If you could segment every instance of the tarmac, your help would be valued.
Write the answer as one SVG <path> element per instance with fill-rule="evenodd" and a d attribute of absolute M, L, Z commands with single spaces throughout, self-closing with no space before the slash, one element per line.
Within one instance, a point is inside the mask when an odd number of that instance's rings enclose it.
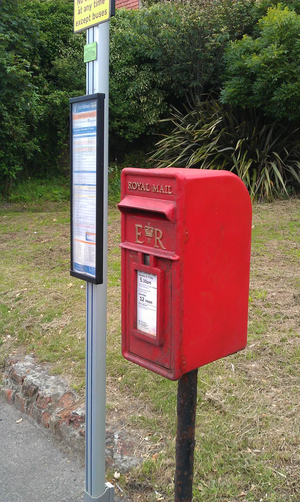
<path fill-rule="evenodd" d="M 0 397 L 0 502 L 82 502 L 85 485 L 85 469 L 83 460 L 65 449 L 62 443 L 47 430 L 29 421 L 28 417 L 24 415 L 12 406 L 6 403 Z"/>

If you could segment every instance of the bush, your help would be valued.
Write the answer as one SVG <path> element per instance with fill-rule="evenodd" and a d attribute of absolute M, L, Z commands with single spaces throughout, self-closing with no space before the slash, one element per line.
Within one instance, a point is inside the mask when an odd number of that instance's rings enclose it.
<path fill-rule="evenodd" d="M 7 190 L 25 164 L 28 164 L 39 149 L 38 143 L 34 134 L 34 124 L 37 118 L 36 107 L 38 103 L 38 98 L 36 90 L 34 69 L 37 59 L 36 45 L 37 39 L 37 28 L 30 23 L 26 12 L 18 1 L 12 0 L 4 0 L 1 5 L 0 30 L 0 93 L 1 97 L 0 104 L 0 182 L 5 183 Z"/>
<path fill-rule="evenodd" d="M 56 174 L 60 171 L 59 158 L 63 150 L 68 149 L 69 133 L 69 97 L 85 91 L 85 69 L 82 56 L 84 39 L 81 35 L 74 36 L 72 32 L 73 0 L 50 0 L 46 2 L 39 0 L 2 0 L 0 12 L 0 131 L 0 182 L 3 191 L 8 191 L 16 178 L 31 176 L 44 176 Z"/>
<path fill-rule="evenodd" d="M 245 35 L 242 40 L 230 44 L 225 54 L 226 76 L 221 96 L 222 102 L 235 106 L 250 108 L 256 107 L 260 108 L 272 119 L 300 120 L 300 68 L 299 64 L 300 52 L 300 15 L 279 4 L 276 8 L 269 8 L 267 15 L 259 21 L 259 37 L 255 39 Z"/>
<path fill-rule="evenodd" d="M 110 51 L 110 153 L 112 159 L 122 163 L 129 150 L 150 150 L 154 134 L 167 131 L 168 123 L 158 121 L 167 115 L 170 104 L 183 109 L 182 103 L 192 108 L 198 94 L 214 90 L 219 93 L 224 71 L 223 53 L 228 41 L 242 38 L 243 34 L 252 35 L 257 18 L 274 0 L 200 0 L 192 3 L 175 0 L 139 10 L 119 10 L 111 21 Z M 74 35 L 72 31 L 73 0 L 2 0 L 0 12 L 0 183 L 10 186 L 14 179 L 31 176 L 40 177 L 60 174 L 63 169 L 61 158 L 68 158 L 69 128 L 69 97 L 85 94 L 85 67 L 83 60 L 84 33 Z M 292 88 L 286 79 L 286 89 L 282 88 L 276 105 L 296 114 L 289 103 L 298 99 L 298 89 L 291 74 Z M 291 0 L 286 4 L 293 4 L 299 11 L 300 0 Z M 298 76 L 296 64 L 293 61 L 295 72 Z"/>
<path fill-rule="evenodd" d="M 158 131 L 157 120 L 166 115 L 170 104 L 193 103 L 196 96 L 207 90 L 219 90 L 223 68 L 223 51 L 228 40 L 240 37 L 245 33 L 251 32 L 256 21 L 255 0 L 210 0 L 198 4 L 162 3 L 137 11 L 121 9 L 111 21 L 110 48 L 110 136 L 115 144 L 115 138 L 122 138 L 130 142 L 144 134 L 151 134 Z"/>
<path fill-rule="evenodd" d="M 281 193 L 288 193 L 300 190 L 300 181 L 299 168 L 300 164 L 299 133 L 299 128 L 293 130 L 282 123 L 267 121 L 262 113 L 256 110 L 234 110 L 212 99 L 208 99 L 204 101 L 199 101 L 193 110 L 184 115 L 175 109 L 170 120 L 174 128 L 172 132 L 157 143 L 157 150 L 152 154 L 151 161 L 155 163 L 156 167 L 191 167 L 203 169 L 225 169 L 236 173 L 244 182 L 252 198 L 265 198 L 269 199 Z"/>
<path fill-rule="evenodd" d="M 85 33 L 73 34 L 73 18 L 74 0 L 68 0 L 24 0 L 27 6 L 27 10 L 30 14 L 30 19 L 38 28 L 39 40 L 37 46 L 39 58 L 37 70 L 39 78 L 37 91 L 39 96 L 38 119 L 36 126 L 36 136 L 39 142 L 40 154 L 37 154 L 30 164 L 28 174 L 34 176 L 46 176 L 50 174 L 58 175 L 61 171 L 60 156 L 69 151 L 69 97 L 85 94 L 85 65 L 83 61 L 83 47 L 85 43 Z"/>

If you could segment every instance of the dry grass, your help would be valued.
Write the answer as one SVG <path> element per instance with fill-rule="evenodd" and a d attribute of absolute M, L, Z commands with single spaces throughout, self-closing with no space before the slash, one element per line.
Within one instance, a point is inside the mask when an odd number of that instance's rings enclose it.
<path fill-rule="evenodd" d="M 194 488 L 194 501 L 208 502 L 261 501 L 283 502 L 300 500 L 299 470 L 300 466 L 299 446 L 300 442 L 299 379 L 300 344 L 300 200 L 254 205 L 248 347 L 244 351 L 199 369 Z M 55 211 L 55 205 L 50 213 L 26 213 L 3 211 L 0 217 L 0 243 L 1 255 L 0 284 L 0 335 L 2 356 L 16 350 L 34 352 L 40 360 L 50 362 L 54 373 L 62 372 L 79 392 L 84 383 L 85 294 L 84 283 L 69 277 L 69 220 L 67 207 Z M 108 362 L 108 423 L 117 426 L 133 439 L 135 454 L 146 458 L 141 467 L 120 478 L 117 483 L 135 501 L 172 501 L 176 415 L 176 383 L 165 380 L 124 360 L 120 353 L 120 290 L 119 215 L 117 209 L 111 209 L 109 219 Z"/>

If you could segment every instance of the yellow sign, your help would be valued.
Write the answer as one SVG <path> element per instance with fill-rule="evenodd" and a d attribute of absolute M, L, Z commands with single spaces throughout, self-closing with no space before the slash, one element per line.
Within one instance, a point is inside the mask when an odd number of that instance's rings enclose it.
<path fill-rule="evenodd" d="M 110 0 L 74 0 L 74 33 L 79 32 L 86 29 L 106 21 L 109 21 L 111 15 L 110 8 L 111 3 Z"/>

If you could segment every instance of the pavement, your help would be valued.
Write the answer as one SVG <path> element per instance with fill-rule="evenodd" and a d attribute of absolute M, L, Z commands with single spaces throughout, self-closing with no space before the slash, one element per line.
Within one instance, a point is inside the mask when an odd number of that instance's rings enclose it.
<path fill-rule="evenodd" d="M 85 470 L 82 459 L 65 450 L 61 442 L 47 430 L 29 421 L 27 417 L 10 405 L 6 403 L 0 397 L 0 502 L 82 502 L 85 485 Z"/>

